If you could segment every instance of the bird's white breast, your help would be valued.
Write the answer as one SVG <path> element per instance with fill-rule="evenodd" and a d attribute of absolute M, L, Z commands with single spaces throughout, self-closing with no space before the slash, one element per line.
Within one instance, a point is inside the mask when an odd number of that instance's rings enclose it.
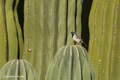
<path fill-rule="evenodd" d="M 77 38 L 75 34 L 73 37 L 73 39 L 74 41 L 79 42 L 80 42 L 80 39 Z"/>

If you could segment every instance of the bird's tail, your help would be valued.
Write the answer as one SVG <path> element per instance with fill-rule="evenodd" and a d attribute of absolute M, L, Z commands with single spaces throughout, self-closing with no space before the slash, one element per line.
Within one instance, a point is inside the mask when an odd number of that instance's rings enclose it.
<path fill-rule="evenodd" d="M 85 46 L 86 47 L 88 46 L 83 42 L 83 43 Z"/>
<path fill-rule="evenodd" d="M 85 45 L 86 48 L 87 46 L 81 39 L 81 43 Z"/>

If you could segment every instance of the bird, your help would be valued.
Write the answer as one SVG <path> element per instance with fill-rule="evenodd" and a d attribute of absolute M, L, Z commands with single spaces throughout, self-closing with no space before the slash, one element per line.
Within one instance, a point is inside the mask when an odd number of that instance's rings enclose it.
<path fill-rule="evenodd" d="M 83 41 L 76 33 L 77 32 L 73 31 L 71 32 L 73 40 L 79 44 L 80 43 L 84 44 L 87 48 L 87 46 Z"/>

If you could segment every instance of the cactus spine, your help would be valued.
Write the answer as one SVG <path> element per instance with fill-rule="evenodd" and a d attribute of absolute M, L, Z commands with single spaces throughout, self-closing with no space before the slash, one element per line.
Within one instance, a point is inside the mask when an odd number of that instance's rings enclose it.
<path fill-rule="evenodd" d="M 120 15 L 120 0 L 116 0 L 112 2 L 109 0 L 102 0 L 104 1 L 98 0 L 93 0 L 92 8 L 90 13 L 89 22 L 90 35 L 89 50 L 89 55 L 92 62 L 94 66 L 95 70 L 95 79 L 98 80 L 116 80 L 120 79 L 120 76 L 117 74 L 120 74 L 120 69 L 117 67 L 120 67 L 120 62 L 119 64 L 120 56 L 120 50 L 117 48 L 120 47 L 119 42 L 120 41 L 119 34 L 120 34 L 118 30 L 120 30 L 119 23 Z"/>

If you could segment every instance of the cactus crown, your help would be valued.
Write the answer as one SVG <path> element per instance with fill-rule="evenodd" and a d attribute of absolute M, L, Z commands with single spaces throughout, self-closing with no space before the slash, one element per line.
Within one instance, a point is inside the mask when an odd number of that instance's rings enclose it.
<path fill-rule="evenodd" d="M 0 80 L 38 80 L 37 77 L 37 75 L 35 71 L 32 67 L 32 65 L 25 60 L 11 60 L 7 63 L 6 63 L 0 71 Z"/>
<path fill-rule="evenodd" d="M 47 72 L 45 80 L 94 80 L 94 71 L 92 66 L 88 57 L 88 53 L 87 52 L 83 47 L 79 46 L 65 46 L 58 50 L 57 55 L 56 53 L 55 58 L 49 67 Z"/>

